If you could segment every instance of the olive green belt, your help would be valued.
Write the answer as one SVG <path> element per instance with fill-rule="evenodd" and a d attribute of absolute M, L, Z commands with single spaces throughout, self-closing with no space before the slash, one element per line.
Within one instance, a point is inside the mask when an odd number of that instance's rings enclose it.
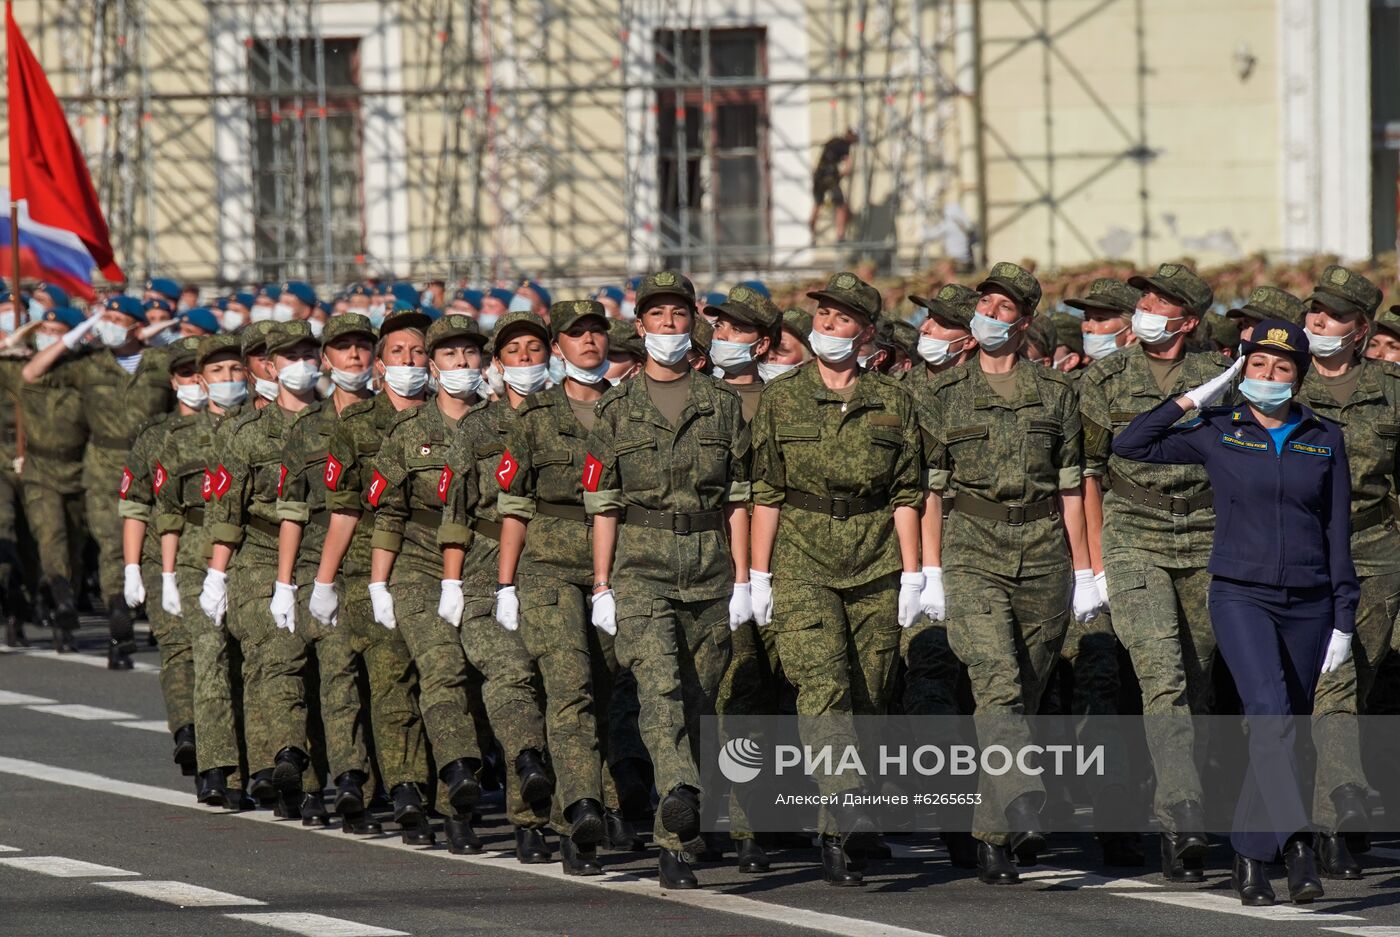
<path fill-rule="evenodd" d="M 502 535 L 502 524 L 496 521 L 492 521 L 480 518 L 473 518 L 469 525 L 473 532 L 499 543 Z"/>
<path fill-rule="evenodd" d="M 1211 505 L 1213 501 L 1213 493 L 1207 490 L 1189 498 L 1173 497 L 1135 484 L 1123 478 L 1109 474 L 1107 488 L 1118 496 L 1133 503 L 1168 512 L 1175 516 L 1186 516 Z"/>
<path fill-rule="evenodd" d="M 248 529 L 255 530 L 273 539 L 278 539 L 280 535 L 280 522 L 276 523 L 255 517 L 249 517 L 245 524 Z"/>
<path fill-rule="evenodd" d="M 1400 518 L 1400 505 L 1391 497 L 1386 497 L 1382 502 L 1364 510 L 1352 514 L 1350 518 L 1351 530 L 1353 534 L 1363 531 L 1395 518 Z"/>
<path fill-rule="evenodd" d="M 77 462 L 82 460 L 83 446 L 67 447 L 47 447 L 34 444 L 31 442 L 27 444 L 26 455 L 30 457 L 51 459 L 61 461 Z"/>
<path fill-rule="evenodd" d="M 205 509 L 201 506 L 187 508 L 184 513 L 184 520 L 187 525 L 192 526 L 203 526 L 205 515 Z"/>
<path fill-rule="evenodd" d="M 793 489 L 785 489 L 783 505 L 826 515 L 836 520 L 845 520 L 851 517 L 878 511 L 887 505 L 887 500 L 882 496 L 872 496 L 855 498 L 825 497 Z"/>
<path fill-rule="evenodd" d="M 560 503 L 540 500 L 535 503 L 536 514 L 583 523 L 588 526 L 592 527 L 592 518 L 581 504 Z"/>
<path fill-rule="evenodd" d="M 1022 505 L 1010 505 L 977 497 L 963 492 L 957 492 L 953 498 L 953 510 L 969 515 L 1006 523 L 1017 527 L 1025 523 L 1058 515 L 1058 505 L 1056 499 L 1052 497 Z"/>
<path fill-rule="evenodd" d="M 89 444 L 100 448 L 125 451 L 130 449 L 132 443 L 132 439 L 127 437 L 111 437 L 94 433 L 90 435 L 88 440 Z"/>
<path fill-rule="evenodd" d="M 696 532 L 721 530 L 722 524 L 722 513 L 719 509 L 693 513 L 677 513 L 657 511 L 629 505 L 625 512 L 625 522 L 630 526 L 634 525 L 646 528 L 668 530 L 677 535 L 686 535 Z"/>

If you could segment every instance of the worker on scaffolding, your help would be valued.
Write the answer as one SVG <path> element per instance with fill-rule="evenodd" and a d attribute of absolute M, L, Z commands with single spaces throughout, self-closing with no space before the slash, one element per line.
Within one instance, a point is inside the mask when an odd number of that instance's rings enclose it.
<path fill-rule="evenodd" d="M 829 198 L 835 210 L 836 226 L 836 241 L 843 242 L 850 217 L 850 209 L 841 186 L 842 180 L 849 175 L 852 167 L 851 149 L 860 140 L 857 130 L 851 126 L 843 135 L 832 138 L 825 143 L 814 172 L 813 187 L 814 203 L 809 222 L 809 227 L 815 241 L 818 220 L 823 206 Z"/>

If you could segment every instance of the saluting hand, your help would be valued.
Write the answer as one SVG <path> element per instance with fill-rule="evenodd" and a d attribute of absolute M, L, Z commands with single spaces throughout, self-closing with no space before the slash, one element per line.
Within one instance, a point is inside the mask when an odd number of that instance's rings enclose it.
<path fill-rule="evenodd" d="M 1230 368 L 1196 388 L 1187 392 L 1183 396 L 1197 409 L 1202 409 L 1211 405 L 1221 396 L 1244 366 L 1245 358 L 1242 356 L 1237 358 Z"/>

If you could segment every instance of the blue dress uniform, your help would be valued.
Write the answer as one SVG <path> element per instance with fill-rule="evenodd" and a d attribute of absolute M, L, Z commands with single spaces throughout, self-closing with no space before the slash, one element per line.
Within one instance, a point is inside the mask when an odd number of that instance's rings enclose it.
<path fill-rule="evenodd" d="M 1205 409 L 1196 420 L 1174 427 L 1182 408 L 1173 399 L 1140 416 L 1113 440 L 1113 449 L 1121 457 L 1149 462 L 1202 464 L 1213 488 L 1217 527 L 1209 568 L 1213 578 L 1208 601 L 1219 648 L 1235 681 L 1247 717 L 1308 715 L 1332 629 L 1351 634 L 1360 589 L 1349 550 L 1350 476 L 1340 427 L 1293 401 L 1291 421 L 1274 434 L 1259 424 L 1249 406 Z M 1270 862 L 1290 837 L 1308 827 L 1293 747 L 1293 718 L 1284 718 L 1257 733 L 1255 719 L 1250 722 L 1250 773 L 1238 803 L 1231 842 L 1239 856 Z"/>

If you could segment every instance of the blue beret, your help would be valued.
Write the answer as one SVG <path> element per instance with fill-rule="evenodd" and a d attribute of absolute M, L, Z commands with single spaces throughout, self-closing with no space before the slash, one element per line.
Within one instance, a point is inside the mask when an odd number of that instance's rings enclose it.
<path fill-rule="evenodd" d="M 146 281 L 145 289 L 159 294 L 168 298 L 173 301 L 178 301 L 181 291 L 177 282 L 168 278 L 151 278 Z"/>
<path fill-rule="evenodd" d="M 430 320 L 436 321 L 441 318 L 443 314 L 442 311 L 430 306 L 421 306 L 420 310 L 423 314 L 427 315 Z"/>
<path fill-rule="evenodd" d="M 123 294 L 110 297 L 104 305 L 104 309 L 129 316 L 143 324 L 147 322 L 146 312 L 140 300 Z"/>
<path fill-rule="evenodd" d="M 747 287 L 763 296 L 766 299 L 771 299 L 771 294 L 768 288 L 763 282 L 756 280 L 742 281 L 739 285 Z"/>
<path fill-rule="evenodd" d="M 522 288 L 528 288 L 535 292 L 543 305 L 548 306 L 552 304 L 552 298 L 549 291 L 536 281 L 530 280 L 526 280 L 521 284 Z"/>
<path fill-rule="evenodd" d="M 417 303 L 411 303 L 401 299 L 396 299 L 393 304 L 393 312 L 416 311 L 420 308 Z"/>
<path fill-rule="evenodd" d="M 143 309 L 148 311 L 153 309 L 162 310 L 173 315 L 175 312 L 175 305 L 171 302 L 164 299 L 153 299 L 143 302 Z"/>
<path fill-rule="evenodd" d="M 726 293 L 715 291 L 704 294 L 704 303 L 708 306 L 715 306 L 723 304 L 727 301 Z"/>
<path fill-rule="evenodd" d="M 258 297 L 265 297 L 274 301 L 280 298 L 281 291 L 281 287 L 275 284 L 266 284 L 258 290 Z"/>
<path fill-rule="evenodd" d="M 421 292 L 410 283 L 404 282 L 396 282 L 390 288 L 390 293 L 398 300 L 409 303 L 416 309 L 419 305 Z"/>
<path fill-rule="evenodd" d="M 374 295 L 374 291 L 369 287 L 362 283 L 357 283 L 348 287 L 345 291 L 344 295 L 348 297 L 353 296 L 370 296 Z"/>
<path fill-rule="evenodd" d="M 318 305 L 321 311 L 330 316 L 334 314 L 334 304 L 329 301 L 321 301 Z"/>
<path fill-rule="evenodd" d="M 290 281 L 282 284 L 281 291 L 289 294 L 308 306 L 317 306 L 317 297 L 315 291 L 309 284 L 301 281 Z"/>
<path fill-rule="evenodd" d="M 607 286 L 598 290 L 596 296 L 599 299 L 607 299 L 619 304 L 624 301 L 625 295 L 622 289 L 614 286 Z"/>
<path fill-rule="evenodd" d="M 487 291 L 487 296 L 494 298 L 507 305 L 508 305 L 515 295 L 511 291 L 500 288 L 494 288 Z"/>
<path fill-rule="evenodd" d="M 639 276 L 630 278 L 626 283 L 627 290 L 635 291 L 640 285 L 643 278 Z"/>
<path fill-rule="evenodd" d="M 69 298 L 66 292 L 58 286 L 47 283 L 41 283 L 36 286 L 34 292 L 45 292 L 53 302 L 54 307 L 69 307 Z"/>
<path fill-rule="evenodd" d="M 196 307 L 186 311 L 181 318 L 192 325 L 202 329 L 209 334 L 217 334 L 220 330 L 219 320 L 210 309 L 203 307 Z"/>
<path fill-rule="evenodd" d="M 453 295 L 453 299 L 462 301 L 472 306 L 476 310 L 480 311 L 484 296 L 481 291 L 469 289 L 459 289 Z"/>
<path fill-rule="evenodd" d="M 240 304 L 246 308 L 250 308 L 256 303 L 256 298 L 255 294 L 244 292 L 233 293 L 229 298 L 229 302 Z"/>
<path fill-rule="evenodd" d="M 69 328 L 73 328 L 81 324 L 86 318 L 82 311 L 68 306 L 60 306 L 46 310 L 42 321 L 49 322 L 59 322 Z"/>
<path fill-rule="evenodd" d="M 226 311 L 230 300 L 226 297 L 220 297 L 215 300 L 214 307 L 221 311 L 221 312 Z"/>

